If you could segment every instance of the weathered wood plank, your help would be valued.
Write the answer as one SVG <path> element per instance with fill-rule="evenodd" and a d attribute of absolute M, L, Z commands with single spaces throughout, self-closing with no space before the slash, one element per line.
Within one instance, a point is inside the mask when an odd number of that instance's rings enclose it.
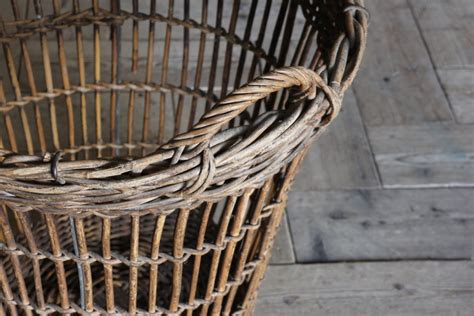
<path fill-rule="evenodd" d="M 459 125 L 440 123 L 407 126 L 379 127 L 368 128 L 369 137 L 375 154 L 380 153 L 405 152 L 407 153 L 426 152 L 438 153 L 449 152 L 470 152 L 474 151 L 474 140 L 470 136 L 474 135 L 474 125 Z"/>
<path fill-rule="evenodd" d="M 289 197 L 288 206 L 289 223 L 292 231 L 297 232 L 293 237 L 297 262 L 311 262 L 404 259 L 442 259 L 469 258 L 473 247 L 474 217 L 474 189 L 463 189 L 371 190 L 299 192 L 292 192 Z"/>
<path fill-rule="evenodd" d="M 377 127 L 368 129 L 369 136 L 382 179 L 383 185 L 387 187 L 420 186 L 469 186 L 474 184 L 474 125 L 460 125 L 436 123 L 413 126 Z"/>
<path fill-rule="evenodd" d="M 400 262 L 382 262 L 299 265 L 270 267 L 259 296 L 255 315 L 276 315 L 287 316 L 291 315 L 312 316 L 323 315 L 327 316 L 372 315 L 377 316 L 382 315 L 391 316 L 395 315 L 414 316 L 426 315 L 441 316 L 469 316 L 474 314 L 474 276 L 473 263 L 469 261 L 442 262 L 436 261 L 402 261 Z"/>
<path fill-rule="evenodd" d="M 415 15 L 418 21 L 434 62 L 437 68 L 441 68 L 457 66 L 474 66 L 474 2 L 470 0 L 410 0 Z"/>
<path fill-rule="evenodd" d="M 415 1 L 409 0 L 432 58 L 442 84 L 448 96 L 458 122 L 463 123 L 474 123 L 474 103 L 473 99 L 474 89 L 474 41 L 474 2 L 470 0 L 419 0 Z"/>
<path fill-rule="evenodd" d="M 312 147 L 306 157 L 298 174 L 293 189 L 299 191 L 308 191 L 320 189 L 345 189 L 365 187 L 375 187 L 379 186 L 376 170 L 358 108 L 354 97 L 352 91 L 348 91 L 345 96 L 343 110 L 336 120 Z"/>
<path fill-rule="evenodd" d="M 293 247 L 287 219 L 286 214 L 285 214 L 282 221 L 280 228 L 273 246 L 272 253 L 270 261 L 270 264 L 288 264 L 295 263 L 295 260 Z"/>
<path fill-rule="evenodd" d="M 379 0 L 373 0 L 366 3 L 369 10 L 372 14 L 371 24 L 364 63 L 353 86 L 365 125 L 372 126 L 408 124 L 430 121 L 444 121 L 452 119 L 450 109 L 431 64 L 428 53 L 416 26 L 415 21 L 406 0 L 395 0 L 391 1 Z"/>
<path fill-rule="evenodd" d="M 437 69 L 442 84 L 447 93 L 449 99 L 456 116 L 457 121 L 461 123 L 474 123 L 474 67 L 469 68 Z"/>

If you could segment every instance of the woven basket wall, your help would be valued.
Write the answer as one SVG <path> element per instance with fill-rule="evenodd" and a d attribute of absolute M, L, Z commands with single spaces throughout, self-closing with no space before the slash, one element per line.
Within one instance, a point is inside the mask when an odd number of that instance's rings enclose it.
<path fill-rule="evenodd" d="M 359 67 L 366 41 L 367 15 L 361 0 L 245 0 L 93 1 L 75 0 L 14 0 L 1 2 L 0 41 L 3 49 L 0 86 L 0 315 L 73 314 L 220 315 L 250 315 L 255 305 L 256 295 L 269 260 L 272 244 L 283 214 L 289 188 L 309 144 L 321 134 L 340 111 L 342 97 Z"/>

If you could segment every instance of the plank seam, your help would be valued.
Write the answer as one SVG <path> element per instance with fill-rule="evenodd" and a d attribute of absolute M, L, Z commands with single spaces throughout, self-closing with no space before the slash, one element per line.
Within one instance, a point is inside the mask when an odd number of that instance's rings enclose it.
<path fill-rule="evenodd" d="M 438 72 L 438 68 L 437 68 L 427 42 L 424 34 L 420 24 L 415 14 L 414 9 L 412 4 L 412 0 L 407 0 L 408 7 L 414 20 L 416 26 L 428 55 L 430 63 L 435 74 L 436 79 L 447 102 L 449 107 L 452 120 L 457 124 L 460 123 L 457 118 L 452 104 L 449 97 L 446 89 L 442 82 Z"/>

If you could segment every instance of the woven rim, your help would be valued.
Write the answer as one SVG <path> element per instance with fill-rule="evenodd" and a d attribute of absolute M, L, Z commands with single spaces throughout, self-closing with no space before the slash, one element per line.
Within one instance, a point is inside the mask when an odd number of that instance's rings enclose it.
<path fill-rule="evenodd" d="M 367 14 L 360 1 L 343 9 L 346 17 L 345 32 L 339 35 L 326 59 L 315 71 L 299 67 L 287 67 L 276 69 L 251 81 L 228 95 L 203 116 L 191 130 L 176 136 L 169 142 L 160 146 L 153 154 L 131 161 L 89 160 L 60 162 L 60 153 L 39 156 L 19 154 L 0 148 L 2 172 L 0 179 L 0 194 L 2 200 L 25 204 L 25 212 L 32 208 L 51 213 L 94 213 L 101 216 L 117 216 L 129 212 L 151 213 L 163 213 L 179 208 L 191 208 L 204 200 L 215 201 L 231 194 L 238 194 L 242 188 L 257 186 L 277 172 L 323 131 L 339 112 L 343 93 L 350 85 L 360 64 L 366 43 Z M 221 130 L 224 125 L 244 111 L 247 107 L 277 91 L 291 88 L 291 105 L 282 110 L 265 112 L 252 124 Z"/>

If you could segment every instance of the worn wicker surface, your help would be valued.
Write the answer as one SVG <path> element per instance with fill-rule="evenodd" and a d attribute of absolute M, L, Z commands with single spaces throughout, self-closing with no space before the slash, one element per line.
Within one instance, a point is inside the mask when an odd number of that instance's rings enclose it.
<path fill-rule="evenodd" d="M 55 0 L 46 6 L 37 0 L 30 7 L 12 0 L 12 14 L 4 14 L 0 34 L 5 63 L 0 84 L 0 111 L 4 119 L 0 131 L 0 240 L 1 314 L 120 314 L 129 313 L 207 315 L 251 314 L 286 200 L 286 194 L 308 145 L 321 134 L 340 111 L 343 94 L 352 81 L 359 66 L 365 45 L 367 16 L 361 0 L 317 1 L 244 1 L 193 1 L 132 2 L 132 11 L 127 11 L 115 0 L 107 8 L 95 0 L 91 3 L 75 0 L 65 5 Z M 175 75 L 170 64 L 176 43 L 180 46 L 181 72 Z M 131 44 L 130 59 L 122 57 L 127 43 Z M 33 56 L 40 56 L 39 72 Z M 188 75 L 193 62 L 194 77 Z M 199 35 L 193 43 L 192 30 Z M 194 18 L 194 12 L 200 12 L 200 20 Z M 238 19 L 244 10 L 246 20 Z M 163 25 L 162 35 L 155 29 Z"/>

